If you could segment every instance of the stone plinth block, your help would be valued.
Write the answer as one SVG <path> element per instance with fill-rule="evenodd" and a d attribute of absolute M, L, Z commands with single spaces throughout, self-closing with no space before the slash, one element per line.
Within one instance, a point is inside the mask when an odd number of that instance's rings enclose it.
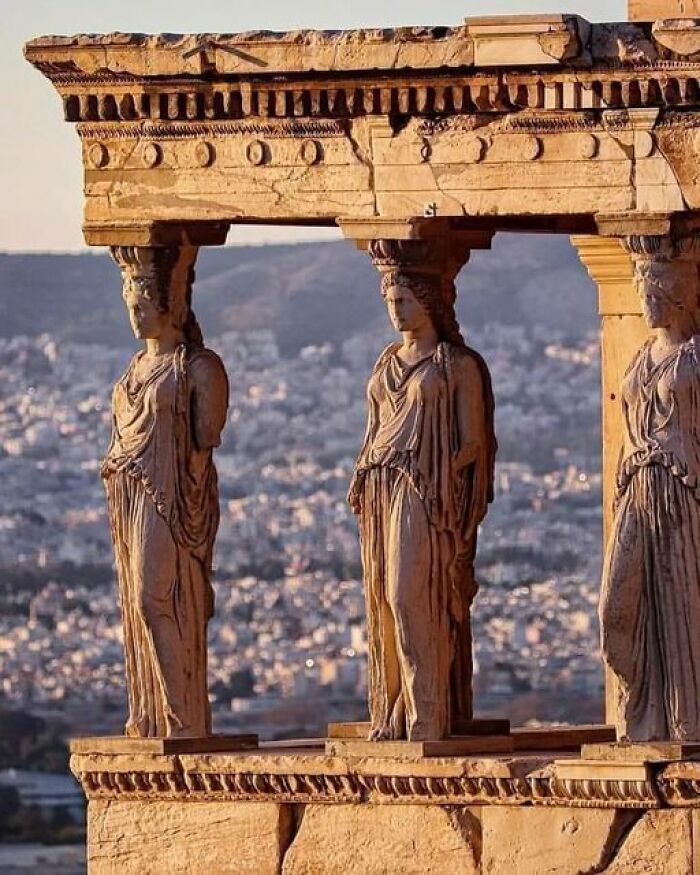
<path fill-rule="evenodd" d="M 613 726 L 599 725 L 580 725 L 574 726 L 523 728 L 515 728 L 512 733 L 515 750 L 523 751 L 562 750 L 576 750 L 583 745 L 596 742 L 601 743 L 615 741 L 615 730 Z"/>
<path fill-rule="evenodd" d="M 121 736 L 102 736 L 73 738 L 70 742 L 70 754 L 90 755 L 133 754 L 169 755 L 174 754 L 230 752 L 258 748 L 258 736 L 254 734 L 243 735 L 212 735 L 195 738 L 165 737 L 156 737 L 140 738 Z"/>
<path fill-rule="evenodd" d="M 481 832 L 478 816 L 465 807 L 431 808 L 417 805 L 397 806 L 368 806 L 358 805 L 330 806 L 312 805 L 307 807 L 298 832 L 287 852 L 281 875 L 367 875 L 372 872 L 387 875 L 443 875 L 447 873 L 474 875 L 479 872 Z"/>
<path fill-rule="evenodd" d="M 659 19 L 692 19 L 700 17 L 700 2 L 696 0 L 628 0 L 628 17 L 630 21 L 655 21 Z"/>
<path fill-rule="evenodd" d="M 620 761 L 632 763 L 639 762 L 662 762 L 686 760 L 692 760 L 700 757 L 700 742 L 676 742 L 648 741 L 650 742 L 630 743 L 622 742 L 609 744 L 601 743 L 585 744 L 582 749 L 582 758 L 600 761 Z"/>
<path fill-rule="evenodd" d="M 694 858 L 700 856 L 700 848 L 693 845 L 692 816 L 690 812 L 661 810 L 647 812 L 635 822 L 626 834 L 624 840 L 608 866 L 604 871 L 605 875 L 636 875 L 636 873 L 651 873 L 655 875 L 696 875 L 700 860 L 694 865 Z"/>
<path fill-rule="evenodd" d="M 277 875 L 289 835 L 292 818 L 290 808 L 271 803 L 204 802 L 195 804 L 151 800 L 141 803 L 97 800 L 90 803 L 88 811 L 88 866 L 90 875 L 181 875 Z"/>
<path fill-rule="evenodd" d="M 636 760 L 568 758 L 555 761 L 556 772 L 558 777 L 564 780 L 604 780 L 617 779 L 631 781 L 638 781 L 647 780 L 649 775 L 649 768 L 648 761 L 640 759 Z"/>
<path fill-rule="evenodd" d="M 608 849 L 615 847 L 638 814 L 611 809 L 539 809 L 500 807 L 487 807 L 482 811 L 483 846 L 482 872 L 486 875 L 570 875 L 587 872 L 602 872 L 612 856 Z"/>
<path fill-rule="evenodd" d="M 329 738 L 326 744 L 326 753 L 332 756 L 367 757 L 410 759 L 429 757 L 439 757 L 460 756 L 477 753 L 512 752 L 514 748 L 512 739 L 507 735 L 499 736 L 475 735 L 475 736 L 456 736 L 440 740 L 412 741 L 372 741 L 355 738 Z"/>
<path fill-rule="evenodd" d="M 453 732 L 454 736 L 508 735 L 510 731 L 510 721 L 505 719 L 474 719 L 466 721 L 458 721 L 453 724 Z M 371 727 L 370 721 L 356 722 L 328 723 L 327 731 L 328 739 L 358 739 L 367 740 Z"/>

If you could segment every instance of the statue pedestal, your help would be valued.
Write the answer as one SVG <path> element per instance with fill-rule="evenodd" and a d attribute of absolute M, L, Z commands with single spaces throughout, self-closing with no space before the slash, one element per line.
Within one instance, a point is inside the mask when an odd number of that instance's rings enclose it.
<path fill-rule="evenodd" d="M 414 741 L 400 740 L 372 741 L 365 739 L 355 739 L 331 738 L 326 741 L 325 751 L 329 756 L 371 757 L 397 759 L 412 758 L 451 757 L 473 754 L 480 754 L 512 752 L 515 748 L 512 739 L 509 735 L 478 735 L 473 736 L 453 736 L 443 739 Z"/>
<path fill-rule="evenodd" d="M 647 742 L 616 742 L 608 744 L 584 744 L 581 751 L 582 758 L 588 760 L 607 761 L 642 762 L 667 762 L 697 759 L 700 755 L 700 741 L 651 741 Z"/>
<path fill-rule="evenodd" d="M 144 754 L 161 755 L 195 753 L 207 753 L 228 752 L 258 748 L 258 738 L 257 734 L 243 734 L 239 735 L 213 735 L 198 737 L 149 737 L 103 736 L 81 737 L 70 740 L 70 753 L 78 755 Z"/>
<path fill-rule="evenodd" d="M 363 722 L 332 723 L 328 725 L 328 738 L 325 745 L 326 752 L 331 755 L 394 757 L 407 757 L 455 756 L 515 751 L 570 751 L 579 752 L 584 745 L 610 746 L 616 739 L 614 726 L 604 725 L 545 726 L 533 728 L 525 727 L 511 729 L 509 720 L 490 719 L 476 719 L 460 725 L 460 731 L 446 739 L 419 742 L 397 741 L 368 741 L 370 723 Z"/>
<path fill-rule="evenodd" d="M 500 875 L 541 875 L 544 860 L 551 875 L 583 871 L 695 873 L 693 860 L 700 859 L 700 761 L 646 764 L 613 762 L 591 763 L 558 751 L 423 757 L 330 756 L 314 741 L 263 743 L 256 749 L 214 753 L 73 753 L 71 767 L 88 797 L 88 855 L 90 875 L 167 875 L 267 875 L 302 875 L 447 872 Z"/>
<path fill-rule="evenodd" d="M 488 735 L 508 735 L 511 727 L 510 720 L 504 719 L 475 719 L 467 721 L 462 721 L 453 726 L 453 736 Z M 355 722 L 329 723 L 327 731 L 329 739 L 341 738 L 346 739 L 367 739 L 372 725 L 367 721 Z"/>

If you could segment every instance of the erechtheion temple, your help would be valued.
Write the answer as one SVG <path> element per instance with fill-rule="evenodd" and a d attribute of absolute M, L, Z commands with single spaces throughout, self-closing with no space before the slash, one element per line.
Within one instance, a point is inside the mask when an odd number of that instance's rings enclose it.
<path fill-rule="evenodd" d="M 277 33 L 46 36 L 27 43 L 25 57 L 52 82 L 83 145 L 85 240 L 109 249 L 122 275 L 128 318 L 144 346 L 114 389 L 112 438 L 102 471 L 107 491 L 124 627 L 129 712 L 124 737 L 75 739 L 70 763 L 87 796 L 89 872 L 102 873 L 508 873 L 700 873 L 700 315 L 700 4 L 693 0 L 629 0 L 629 22 L 595 24 L 569 14 L 468 18 L 451 26 Z M 206 682 L 206 629 L 211 612 L 210 573 L 218 510 L 214 449 L 226 420 L 227 378 L 217 353 L 206 348 L 195 318 L 197 249 L 223 244 L 232 223 L 335 226 L 372 259 L 397 339 L 378 360 L 368 388 L 368 428 L 348 494 L 360 531 L 369 639 L 369 720 L 328 726 L 327 738 L 276 742 L 213 734 Z M 606 725 L 529 728 L 474 717 L 470 621 L 478 527 L 493 499 L 494 405 L 487 361 L 465 345 L 454 315 L 455 276 L 499 231 L 567 234 L 597 286 L 601 325 L 605 554 L 600 613 L 607 678 Z"/>

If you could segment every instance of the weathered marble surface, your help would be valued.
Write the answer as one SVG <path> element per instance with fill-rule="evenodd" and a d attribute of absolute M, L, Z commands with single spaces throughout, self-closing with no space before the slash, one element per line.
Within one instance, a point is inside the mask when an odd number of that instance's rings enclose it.
<path fill-rule="evenodd" d="M 482 872 L 486 875 L 504 875 L 508 872 L 519 875 L 552 875 L 607 871 L 605 867 L 612 858 L 611 850 L 621 842 L 625 833 L 640 816 L 635 812 L 610 809 L 530 809 L 492 806 L 481 810 L 482 840 Z"/>
<path fill-rule="evenodd" d="M 117 571 L 123 628 L 129 713 L 124 733 L 131 736 L 202 737 L 211 733 L 211 718 L 207 687 L 206 629 L 214 608 L 211 575 L 213 547 L 219 520 L 218 490 L 212 452 L 219 443 L 228 404 L 228 382 L 222 362 L 216 354 L 206 349 L 190 304 L 196 247 L 114 247 L 111 253 L 122 270 L 125 302 L 134 334 L 144 344 L 114 388 L 112 402 L 112 438 L 101 470 L 106 489 Z"/>
<path fill-rule="evenodd" d="M 305 808 L 299 828 L 284 858 L 282 875 L 316 875 L 321 872 L 336 875 L 363 875 L 380 872 L 386 875 L 440 875 L 447 872 L 463 875 L 478 875 L 481 838 L 478 814 L 463 807 L 437 808 L 409 805 L 399 807 L 350 805 L 336 806 L 309 805 Z"/>
<path fill-rule="evenodd" d="M 604 871 L 604 875 L 634 875 L 638 873 L 653 873 L 657 875 L 696 875 L 700 858 L 700 849 L 697 838 L 698 812 L 664 811 L 650 811 L 634 823 Z"/>
<path fill-rule="evenodd" d="M 470 609 L 478 587 L 474 574 L 477 530 L 493 497 L 493 474 L 496 443 L 493 426 L 493 396 L 488 368 L 479 355 L 465 344 L 455 314 L 455 274 L 470 252 L 434 259 L 440 249 L 418 241 L 379 240 L 370 245 L 371 256 L 382 275 L 381 288 L 393 326 L 401 338 L 382 352 L 367 386 L 368 416 L 366 435 L 355 466 L 348 499 L 359 521 L 368 628 L 369 739 L 376 741 L 404 739 L 413 742 L 446 738 L 454 721 L 472 718 L 472 663 Z"/>
<path fill-rule="evenodd" d="M 615 499 L 615 515 L 609 537 L 602 582 L 600 613 L 604 658 L 619 681 L 615 718 L 620 739 L 639 741 L 662 740 L 696 741 L 700 736 L 700 650 L 696 632 L 700 619 L 700 441 L 696 432 L 700 408 L 699 278 L 700 247 L 695 236 L 680 238 L 646 236 L 627 239 L 635 264 L 635 282 L 640 295 L 644 318 L 653 335 L 644 343 L 629 366 L 619 388 L 624 427 Z"/>
<path fill-rule="evenodd" d="M 643 807 L 637 807 L 640 780 L 604 779 L 613 773 L 590 765 L 585 778 L 557 782 L 552 756 L 455 758 L 434 761 L 354 760 L 269 747 L 253 753 L 169 756 L 74 756 L 72 764 L 88 794 L 90 875 L 119 871 L 198 875 L 219 872 L 324 875 L 464 872 L 485 875 L 580 875 L 584 871 L 613 875 L 698 875 L 700 812 L 700 763 L 677 763 L 657 766 L 646 774 L 653 789 Z M 460 781 L 471 781 L 482 790 L 470 795 Z M 463 786 L 462 794 L 439 795 L 452 782 L 452 789 Z"/>
<path fill-rule="evenodd" d="M 135 241 L 137 236 L 156 232 L 151 224 L 170 222 L 298 221 L 330 224 L 341 218 L 441 216 L 479 218 L 492 229 L 515 217 L 540 220 L 536 228 L 591 233 L 611 216 L 666 216 L 700 206 L 700 182 L 695 171 L 700 26 L 697 21 L 591 24 L 574 15 L 472 17 L 453 27 L 321 32 L 161 35 L 118 34 L 39 38 L 26 46 L 25 55 L 55 84 L 63 99 L 66 120 L 76 123 L 84 147 L 86 239 L 96 245 Z"/>
<path fill-rule="evenodd" d="M 695 19 L 700 18 L 700 3 L 696 0 L 628 0 L 627 4 L 629 21 L 654 21 L 658 19 Z"/>
<path fill-rule="evenodd" d="M 278 875 L 284 851 L 291 832 L 293 813 L 291 808 L 263 802 L 239 805 L 216 801 L 190 805 L 175 804 L 153 800 L 145 806 L 128 802 L 100 801 L 90 803 L 88 814 L 88 871 L 93 875 L 215 875 Z"/>

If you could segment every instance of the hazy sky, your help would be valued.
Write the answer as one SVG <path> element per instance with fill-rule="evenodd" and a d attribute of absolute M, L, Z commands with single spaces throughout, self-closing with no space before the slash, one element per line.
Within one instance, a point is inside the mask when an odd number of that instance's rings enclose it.
<path fill-rule="evenodd" d="M 82 178 L 78 140 L 72 125 L 63 122 L 59 98 L 50 83 L 24 61 L 21 52 L 23 43 L 34 36 L 55 33 L 130 31 L 145 32 L 233 32 L 254 29 L 286 30 L 300 28 L 338 29 L 415 24 L 456 25 L 467 15 L 539 13 L 557 11 L 575 12 L 594 22 L 626 19 L 625 0 L 570 0 L 563 9 L 553 0 L 478 0 L 474 2 L 407 0 L 401 3 L 384 0 L 295 0 L 270 0 L 260 3 L 225 0 L 21 0 L 0 0 L 0 104 L 3 118 L 2 151 L 0 158 L 0 250 L 36 250 L 69 251 L 84 248 L 80 231 Z M 293 230 L 251 228 L 232 228 L 228 242 L 280 240 L 295 236 Z M 306 229 L 299 236 L 319 235 Z"/>

